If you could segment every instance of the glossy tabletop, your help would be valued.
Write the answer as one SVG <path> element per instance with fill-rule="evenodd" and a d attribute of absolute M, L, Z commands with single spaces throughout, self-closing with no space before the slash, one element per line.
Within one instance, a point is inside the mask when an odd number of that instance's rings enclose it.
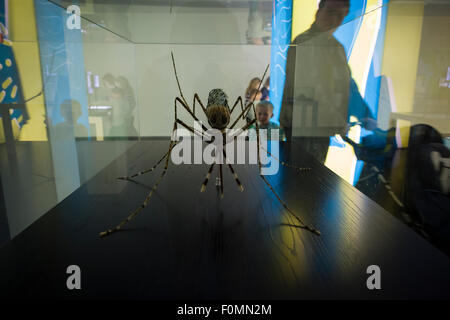
<path fill-rule="evenodd" d="M 450 258 L 435 248 L 374 202 L 322 165 L 295 143 L 281 145 L 280 153 L 283 160 L 312 170 L 301 173 L 292 168 L 280 167 L 279 174 L 266 177 L 279 195 L 298 216 L 321 231 L 320 237 L 291 225 L 297 222 L 290 217 L 260 177 L 256 165 L 234 165 L 245 190 L 240 192 L 228 168 L 224 167 L 224 196 L 221 200 L 215 184 L 216 168 L 204 193 L 199 192 L 209 165 L 170 165 L 168 172 L 146 208 L 121 231 L 104 238 L 99 238 L 99 232 L 115 226 L 141 204 L 162 171 L 162 166 L 154 172 L 139 176 L 135 182 L 116 180 L 116 177 L 134 173 L 151 167 L 167 151 L 168 141 L 140 141 L 24 231 L 0 249 L 0 296 L 12 298 L 52 298 L 208 299 L 275 299 L 354 298 L 358 299 L 419 298 L 450 298 Z M 381 290 L 369 290 L 366 285 L 367 267 L 375 264 L 381 269 Z M 67 290 L 68 265 L 78 265 L 81 270 L 81 290 Z"/>

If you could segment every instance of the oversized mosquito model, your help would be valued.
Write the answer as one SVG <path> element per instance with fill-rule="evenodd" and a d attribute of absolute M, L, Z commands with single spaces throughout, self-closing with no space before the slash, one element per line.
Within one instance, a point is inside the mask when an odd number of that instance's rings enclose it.
<path fill-rule="evenodd" d="M 254 104 L 254 100 L 244 108 L 241 97 L 238 97 L 231 110 L 228 104 L 227 96 L 222 89 L 214 89 L 210 91 L 206 108 L 204 106 L 197 93 L 194 94 L 192 111 L 183 95 L 176 70 L 175 61 L 172 53 L 172 62 L 177 83 L 181 97 L 176 97 L 174 105 L 175 109 L 175 118 L 173 126 L 173 132 L 176 132 L 178 125 L 180 125 L 195 135 L 205 136 L 207 129 L 205 125 L 201 124 L 203 131 L 199 133 L 197 130 L 189 126 L 177 117 L 177 108 L 179 103 L 190 115 L 194 120 L 200 123 L 199 119 L 195 116 L 195 105 L 197 100 L 205 114 L 211 127 L 220 131 L 224 137 L 223 142 L 225 147 L 225 130 L 234 128 L 240 118 L 245 119 L 245 115 L 249 112 L 251 107 L 254 114 L 254 119 L 243 127 L 240 132 L 248 130 L 250 126 L 254 124 L 256 129 L 257 143 L 257 156 L 260 176 L 286 210 L 289 212 L 300 225 L 295 227 L 305 229 L 320 236 L 320 232 L 316 229 L 307 225 L 289 209 L 279 196 L 265 177 L 261 172 L 260 145 L 260 139 L 258 122 L 256 120 L 256 113 Z M 126 223 L 130 221 L 141 211 L 146 207 L 150 199 L 165 175 L 167 171 L 172 150 L 178 142 L 171 139 L 167 153 L 151 168 L 126 177 L 120 177 L 117 179 L 130 180 L 140 175 L 153 171 L 161 162 L 165 160 L 165 165 L 161 174 L 146 197 L 141 205 L 136 209 L 124 220 L 113 229 L 109 229 L 99 234 L 102 237 L 109 235 L 121 229 Z M 215 162 L 210 166 L 200 191 L 204 192 L 216 163 Z M 242 111 L 235 121 L 228 127 L 233 112 L 239 102 Z M 240 190 L 243 191 L 244 189 L 236 173 L 231 164 L 227 164 Z M 222 164 L 219 162 L 220 193 L 223 197 L 223 179 Z M 305 168 L 298 168 L 280 161 L 281 165 L 296 168 L 300 170 L 305 170 Z M 222 147 L 224 163 L 226 163 L 226 159 L 225 148 Z M 262 83 L 269 67 L 267 66 L 261 81 Z M 270 151 L 264 150 L 270 155 Z M 213 141 L 206 141 L 205 142 L 210 143 Z M 279 160 L 273 157 L 277 162 Z"/>

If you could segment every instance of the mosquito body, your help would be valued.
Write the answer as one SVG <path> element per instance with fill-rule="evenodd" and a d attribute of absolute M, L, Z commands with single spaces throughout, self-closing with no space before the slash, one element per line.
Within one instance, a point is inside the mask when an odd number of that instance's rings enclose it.
<path fill-rule="evenodd" d="M 238 97 L 234 105 L 230 108 L 227 95 L 222 89 L 214 89 L 209 92 L 206 108 L 197 93 L 194 94 L 192 109 L 187 102 L 182 92 L 178 77 L 174 58 L 172 52 L 172 60 L 175 76 L 181 97 L 176 97 L 174 105 L 175 109 L 175 118 L 173 126 L 173 132 L 176 132 L 179 125 L 194 134 L 202 137 L 207 144 L 213 141 L 207 134 L 208 129 L 205 125 L 201 124 L 202 129 L 200 131 L 188 125 L 178 118 L 177 110 L 180 106 L 187 111 L 192 118 L 199 123 L 201 123 L 195 114 L 196 101 L 200 105 L 212 129 L 220 130 L 224 138 L 222 148 L 224 162 L 230 170 L 240 191 L 244 191 L 242 184 L 236 172 L 230 163 L 227 163 L 226 158 L 225 148 L 227 129 L 233 129 L 240 119 L 244 119 L 248 112 L 253 111 L 254 115 L 254 119 L 242 127 L 240 131 L 246 131 L 253 125 L 255 126 L 257 139 L 257 155 L 259 171 L 259 175 L 288 213 L 300 224 L 295 227 L 307 230 L 317 235 L 321 235 L 318 230 L 305 224 L 300 218 L 291 211 L 278 195 L 269 182 L 261 172 L 262 165 L 260 158 L 260 139 L 258 122 L 256 120 L 256 113 L 254 104 L 254 100 L 244 108 L 241 97 Z M 138 176 L 152 171 L 165 160 L 165 166 L 160 176 L 140 206 L 132 212 L 129 216 L 113 229 L 109 229 L 100 233 L 101 237 L 107 236 L 119 230 L 145 208 L 154 192 L 165 175 L 167 171 L 172 150 L 178 142 L 172 139 L 167 152 L 152 168 L 139 172 L 130 176 L 120 177 L 117 179 L 126 180 L 131 180 Z M 211 165 L 201 186 L 200 191 L 204 192 L 213 170 L 217 164 L 219 167 L 219 184 L 221 196 L 222 198 L 224 193 L 223 186 L 223 170 L 222 168 L 225 164 L 213 162 Z M 230 125 L 232 115 L 238 104 L 240 104 L 241 112 L 234 122 Z M 299 170 L 307 170 L 310 168 L 299 168 L 280 161 L 281 164 L 287 167 L 295 168 Z M 267 66 L 261 81 L 263 81 L 269 67 Z M 270 155 L 269 151 L 265 150 L 264 151 Z M 273 157 L 278 162 L 278 158 Z"/>
<path fill-rule="evenodd" d="M 206 114 L 208 122 L 213 129 L 219 130 L 223 132 L 229 124 L 231 111 L 228 102 L 228 98 L 225 92 L 221 89 L 214 89 L 209 92 L 208 101 L 206 109 Z"/>

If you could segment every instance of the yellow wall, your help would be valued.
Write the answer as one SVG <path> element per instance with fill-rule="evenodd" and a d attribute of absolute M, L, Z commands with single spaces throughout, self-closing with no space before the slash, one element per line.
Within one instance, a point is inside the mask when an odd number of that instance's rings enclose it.
<path fill-rule="evenodd" d="M 397 107 L 397 112 L 411 112 L 413 109 L 413 104 L 416 79 L 420 48 L 423 17 L 424 3 L 417 3 L 393 2 L 389 5 L 383 61 L 382 73 L 392 79 Z"/>
<path fill-rule="evenodd" d="M 362 22 L 360 27 L 348 62 L 352 72 L 352 77 L 358 86 L 358 87 L 363 98 L 365 96 L 366 86 L 369 72 L 379 31 L 382 15 L 382 9 L 378 6 L 379 0 L 367 0 L 367 3 L 365 13 L 362 18 Z"/>
<path fill-rule="evenodd" d="M 23 96 L 27 99 L 39 93 L 42 89 L 42 83 L 38 45 L 33 0 L 22 0 L 18 1 L 9 1 L 9 24 L 10 38 L 13 42 L 13 46 L 16 62 L 18 66 L 21 81 Z M 27 103 L 27 108 L 30 118 L 27 124 L 23 126 L 20 133 L 19 140 L 24 141 L 38 141 L 47 140 L 46 128 L 44 124 L 45 112 L 44 99 L 42 95 Z"/>
<path fill-rule="evenodd" d="M 312 24 L 315 18 L 315 14 L 318 8 L 318 0 L 293 0 L 293 13 L 292 26 L 291 39 L 293 40 L 300 34 L 308 29 Z"/>
<path fill-rule="evenodd" d="M 397 109 L 396 112 L 413 112 L 414 95 L 421 42 L 424 4 L 419 2 L 410 3 L 404 2 L 392 2 L 389 4 L 382 71 L 381 72 L 392 80 L 394 95 Z M 409 136 L 409 126 L 404 124 L 399 127 L 401 139 L 401 146 L 406 147 Z"/>

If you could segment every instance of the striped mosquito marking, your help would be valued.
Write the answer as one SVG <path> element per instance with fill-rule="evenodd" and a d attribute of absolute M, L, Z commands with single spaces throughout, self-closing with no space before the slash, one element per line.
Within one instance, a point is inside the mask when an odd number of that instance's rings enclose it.
<path fill-rule="evenodd" d="M 320 231 L 314 228 L 307 225 L 297 216 L 292 212 L 286 204 L 279 196 L 275 191 L 272 186 L 262 174 L 260 174 L 260 176 L 273 193 L 284 208 L 287 211 L 293 216 L 293 218 L 297 220 L 300 224 L 298 227 L 309 231 L 317 235 L 320 235 Z"/>
<path fill-rule="evenodd" d="M 234 169 L 231 165 L 232 164 L 228 163 L 227 164 L 241 192 L 245 191 L 244 190 L 243 186 L 240 181 L 237 174 Z M 223 154 L 225 163 L 227 158 L 225 148 L 223 148 Z"/>
<path fill-rule="evenodd" d="M 234 178 L 241 192 L 245 191 L 244 190 L 244 188 L 238 177 L 237 173 L 236 173 L 231 165 L 232 164 L 228 164 L 228 166 L 233 175 Z"/>
<path fill-rule="evenodd" d="M 202 184 L 200 192 L 204 192 L 206 190 L 206 186 L 209 180 L 213 169 L 215 165 L 215 163 L 213 163 L 210 167 L 205 178 L 204 182 Z"/>
<path fill-rule="evenodd" d="M 154 166 L 149 169 L 142 171 L 139 172 L 130 176 L 127 176 L 119 177 L 116 179 L 123 180 L 129 180 L 141 175 L 145 174 L 149 172 L 151 172 L 157 168 L 161 162 L 165 159 L 168 154 L 168 151 Z M 176 144 L 175 142 L 174 146 Z"/>

